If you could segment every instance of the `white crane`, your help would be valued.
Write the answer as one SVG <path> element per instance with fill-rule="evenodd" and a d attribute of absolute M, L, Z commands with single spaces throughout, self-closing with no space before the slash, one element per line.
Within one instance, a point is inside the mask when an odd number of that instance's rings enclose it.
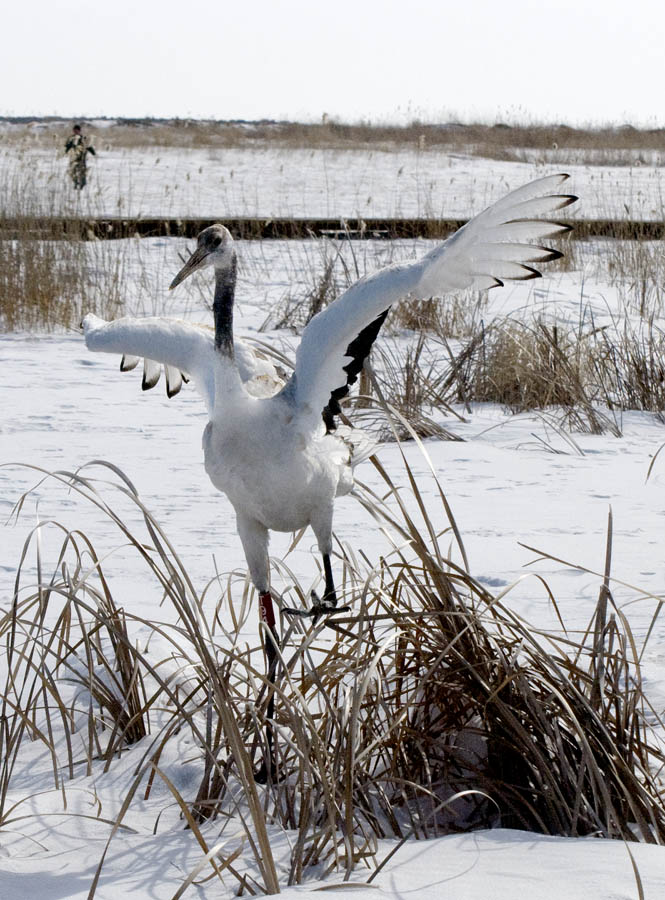
<path fill-rule="evenodd" d="M 228 497 L 235 511 L 238 530 L 253 583 L 259 594 L 260 616 L 276 638 L 275 620 L 270 590 L 268 545 L 270 530 L 294 531 L 311 525 L 323 558 L 325 589 L 321 600 L 314 594 L 312 614 L 319 615 L 336 610 L 337 602 L 331 564 L 333 506 L 335 497 L 350 491 L 353 482 L 352 469 L 360 457 L 351 443 L 334 432 L 338 403 L 358 375 L 392 303 L 406 297 L 425 299 L 460 289 L 485 289 L 503 284 L 504 279 L 529 279 L 541 276 L 533 266 L 562 256 L 538 243 L 545 238 L 569 230 L 569 226 L 551 220 L 550 216 L 578 198 L 558 191 L 568 175 L 551 175 L 528 183 L 499 200 L 418 261 L 391 266 L 363 278 L 312 319 L 303 332 L 292 376 L 280 390 L 272 367 L 256 372 L 257 363 L 234 340 L 232 328 L 236 277 L 236 252 L 232 237 L 224 225 L 212 225 L 199 234 L 195 251 L 173 280 L 172 289 L 198 269 L 211 265 L 215 270 L 214 331 L 169 318 L 123 318 L 108 323 L 90 314 L 82 321 L 88 350 L 123 354 L 126 368 L 145 358 L 144 381 L 154 382 L 160 363 L 166 367 L 168 392 L 179 387 L 180 372 L 191 376 L 206 402 L 209 418 L 203 436 L 205 468 L 213 484 Z"/>

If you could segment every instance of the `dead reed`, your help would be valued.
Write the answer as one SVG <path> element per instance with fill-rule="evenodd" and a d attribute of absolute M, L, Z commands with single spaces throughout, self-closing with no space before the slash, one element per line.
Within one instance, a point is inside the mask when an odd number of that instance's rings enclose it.
<path fill-rule="evenodd" d="M 0 176 L 0 189 L 4 197 L 0 220 L 0 332 L 27 330 L 44 332 L 77 327 L 84 312 L 94 312 L 108 318 L 115 318 L 124 307 L 125 299 L 136 292 L 130 278 L 128 252 L 121 252 L 111 243 L 89 240 L 85 220 L 67 220 L 61 216 L 63 186 L 59 181 L 52 191 L 40 195 L 30 178 L 4 172 Z"/>
<path fill-rule="evenodd" d="M 241 893 L 277 893 L 280 887 L 268 832 L 278 826 L 293 832 L 288 883 L 337 870 L 347 878 L 362 865 L 370 878 L 380 865 L 377 840 L 384 836 L 420 837 L 497 824 L 555 834 L 600 836 L 665 843 L 665 798 L 660 777 L 665 758 L 641 679 L 640 662 L 643 651 L 612 596 L 611 521 L 597 608 L 586 630 L 546 632 L 522 620 L 443 551 L 453 539 L 465 560 L 462 540 L 439 486 L 450 527 L 438 535 L 407 460 L 404 472 L 419 518 L 408 512 L 405 495 L 375 460 L 384 485 L 383 499 L 364 489 L 359 501 L 394 537 L 394 552 L 373 563 L 339 544 L 342 591 L 354 612 L 311 627 L 284 619 L 273 725 L 277 776 L 260 788 L 252 776 L 265 754 L 266 683 L 262 648 L 244 642 L 239 633 L 251 602 L 246 583 L 229 581 L 212 607 L 195 589 L 172 545 L 120 470 L 104 463 L 113 480 L 100 481 L 87 472 L 50 476 L 102 511 L 121 539 L 145 563 L 175 613 L 175 623 L 150 624 L 136 613 L 135 598 L 114 599 L 90 537 L 52 525 L 39 526 L 28 540 L 18 571 L 14 599 L 0 619 L 6 677 L 0 723 L 0 830 L 12 823 L 14 806 L 7 800 L 21 746 L 27 738 L 47 746 L 56 787 L 81 768 L 72 748 L 77 731 L 86 735 L 86 772 L 110 767 L 123 746 L 136 760 L 120 812 L 111 825 L 108 847 L 138 793 L 148 799 L 156 779 L 166 785 L 214 877 L 230 872 Z M 185 730 L 198 749 L 199 787 L 182 790 L 162 766 L 170 742 Z M 60 528 L 62 544 L 52 573 L 44 572 L 36 535 L 45 528 Z M 243 835 L 222 854 L 211 846 L 210 823 L 236 817 Z M 130 529 L 105 496 L 116 490 L 142 513 L 143 529 Z M 155 651 L 141 650 L 131 636 L 135 625 L 153 628 Z M 36 550 L 36 581 L 27 584 L 29 557 Z"/>

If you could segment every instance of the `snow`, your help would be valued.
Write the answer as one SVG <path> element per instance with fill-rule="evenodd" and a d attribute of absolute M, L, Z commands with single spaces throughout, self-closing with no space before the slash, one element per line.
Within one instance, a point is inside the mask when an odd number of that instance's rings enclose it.
<path fill-rule="evenodd" d="M 96 216 L 179 217 L 223 218 L 229 216 L 268 217 L 399 217 L 468 218 L 510 190 L 537 177 L 567 171 L 585 202 L 579 212 L 565 211 L 573 217 L 662 221 L 665 190 L 665 167 L 658 165 L 593 165 L 581 160 L 571 164 L 546 153 L 519 161 L 487 160 L 468 153 L 451 153 L 436 149 L 389 148 L 382 150 L 271 147 L 269 143 L 249 148 L 201 149 L 167 148 L 117 150 L 105 146 L 101 134 L 96 141 L 97 156 L 89 163 L 89 184 L 82 196 L 74 193 L 67 181 L 66 164 L 58 149 L 25 148 L 18 158 L 10 145 L 0 149 L 0 168 L 8 183 L 5 214 L 24 207 L 26 191 L 48 212 Z"/>
<path fill-rule="evenodd" d="M 513 900 L 523 892 L 532 900 L 626 900 L 639 896 L 627 845 L 615 841 L 550 837 L 506 829 L 497 829 L 404 844 L 365 890 L 353 889 L 369 877 L 366 871 L 351 879 L 351 885 L 328 881 L 283 888 L 284 900 L 320 899 L 322 887 L 331 897 L 357 896 L 435 900 L 451 895 L 458 900 Z M 170 900 L 188 870 L 196 864 L 196 854 L 183 846 L 182 834 L 119 838 L 107 860 L 96 895 L 101 900 L 132 896 L 132 900 Z M 86 900 L 97 863 L 93 853 L 84 860 L 76 860 L 76 851 L 61 850 L 44 858 L 0 860 L 2 896 L 16 900 L 31 900 L 35 897 Z M 662 847 L 631 843 L 630 850 L 634 857 L 646 898 L 657 898 L 665 892 L 665 870 Z M 208 892 L 199 888 L 199 896 L 221 896 L 217 887 Z M 164 874 L 157 884 L 150 876 L 161 869 Z M 381 842 L 384 855 L 389 853 L 389 842 Z"/>
<path fill-rule="evenodd" d="M 473 574 L 495 591 L 508 590 L 504 602 L 539 627 L 559 627 L 545 590 L 532 571 L 545 578 L 571 628 L 588 623 L 602 579 L 609 509 L 614 516 L 613 592 L 641 641 L 662 595 L 662 549 L 665 520 L 665 453 L 660 455 L 647 482 L 649 465 L 665 440 L 662 422 L 647 413 L 624 413 L 621 436 L 562 433 L 545 415 L 511 416 L 495 406 L 478 405 L 464 422 L 444 420 L 466 443 L 426 441 L 426 451 L 459 524 Z M 4 551 L 0 560 L 0 607 L 6 608 L 23 542 L 36 522 L 53 519 L 89 533 L 106 562 L 108 576 L 129 604 L 139 597 L 142 618 L 157 621 L 168 615 L 149 576 L 102 515 L 56 481 L 47 479 L 32 493 L 17 522 L 9 516 L 17 499 L 43 477 L 32 466 L 73 471 L 101 457 L 122 467 L 171 539 L 199 590 L 219 573 L 246 570 L 231 507 L 211 486 L 202 467 L 201 435 L 206 421 L 205 407 L 190 385 L 169 402 L 162 386 L 142 394 L 138 371 L 121 375 L 115 358 L 88 354 L 79 333 L 0 335 L 3 380 L 0 431 L 0 513 Z M 467 215 L 500 192 L 536 174 L 532 165 L 441 157 L 437 153 L 350 155 L 331 151 L 273 151 L 159 151 L 160 162 L 130 154 L 102 154 L 95 162 L 97 182 L 81 201 L 111 211 L 132 177 L 127 209 L 148 214 L 236 214 L 352 215 L 361 208 L 373 215 Z M 598 839 L 566 839 L 498 829 L 404 844 L 367 889 L 383 897 L 480 899 L 489 896 L 599 900 L 639 896 L 627 845 Z M 114 819 L 132 762 L 130 753 L 111 768 L 65 781 L 67 812 L 47 775 L 48 763 L 33 746 L 19 769 L 14 799 L 24 801 L 15 814 L 36 813 L 0 832 L 0 897 L 85 898 L 109 834 L 109 825 L 69 816 L 78 812 Z M 135 831 L 117 834 L 109 848 L 96 896 L 105 900 L 128 895 L 137 900 L 171 897 L 202 856 L 199 847 L 171 809 L 156 821 L 170 801 L 165 790 L 132 804 L 124 823 Z M 273 306 L 318 258 L 307 243 L 243 243 L 237 333 L 293 348 L 289 333 L 258 332 Z M 179 294 L 165 291 L 186 242 L 162 239 L 118 242 L 117 249 L 155 290 L 151 299 L 142 288 L 128 297 L 129 310 L 210 320 L 200 301 L 212 291 L 205 278 Z M 616 288 L 577 270 L 550 274 L 536 287 L 530 283 L 492 291 L 492 311 L 539 310 L 573 320 L 582 302 L 600 318 L 618 307 Z M 662 169 L 581 169 L 575 172 L 573 191 L 585 195 L 583 216 L 621 214 L 623 201 L 647 218 L 659 194 Z M 386 539 L 352 495 L 336 504 L 335 529 L 339 539 L 375 560 L 388 548 Z M 665 709 L 665 623 L 658 618 L 643 661 L 647 691 L 657 711 Z M 665 849 L 657 846 L 630 844 L 647 898 L 661 896 L 665 888 Z M 403 446 L 437 528 L 447 524 L 426 457 L 414 443 Z M 305 587 L 318 577 L 309 533 L 286 561 Z M 362 245 L 363 265 L 384 262 L 387 253 L 407 258 L 428 248 L 428 242 L 405 242 L 395 247 Z M 184 743 L 164 764 L 181 787 L 195 780 Z M 388 443 L 380 448 L 381 462 L 400 485 L 407 482 L 397 446 Z M 140 527 L 140 514 L 109 485 L 101 490 L 121 508 L 131 527 Z M 275 830 L 272 839 L 283 885 L 289 838 Z M 60 540 L 48 528 L 43 535 L 43 556 L 52 561 Z M 286 897 L 310 897 L 321 882 L 285 889 Z M 286 555 L 291 536 L 274 534 L 272 554 Z M 248 641 L 258 635 L 253 610 L 242 628 Z M 360 481 L 380 487 L 371 465 L 358 471 Z M 223 896 L 218 884 L 198 887 L 199 896 Z M 181 184 L 177 199 L 163 196 L 165 185 Z M 358 867 L 350 881 L 365 882 L 371 871 Z M 99 466 L 84 470 L 91 476 L 112 480 Z M 380 841 L 378 861 L 397 845 Z M 544 559 L 524 544 L 571 564 Z M 288 590 L 288 575 L 281 573 L 276 586 Z M 217 825 L 208 824 L 206 834 L 214 843 Z M 236 884 L 231 877 L 225 882 L 230 897 Z"/>

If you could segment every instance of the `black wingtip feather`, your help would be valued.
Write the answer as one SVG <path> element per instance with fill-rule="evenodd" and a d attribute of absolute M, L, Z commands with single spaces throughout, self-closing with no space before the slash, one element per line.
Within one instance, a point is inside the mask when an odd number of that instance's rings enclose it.
<path fill-rule="evenodd" d="M 361 331 L 348 346 L 345 356 L 350 357 L 350 362 L 342 368 L 346 374 L 346 384 L 334 389 L 331 393 L 329 402 L 321 413 L 326 429 L 326 433 L 332 433 L 336 428 L 335 416 L 341 413 L 340 401 L 349 393 L 349 386 L 356 382 L 365 361 L 389 311 L 389 307 Z"/>
<path fill-rule="evenodd" d="M 576 195 L 569 194 L 571 195 L 562 195 L 561 199 L 566 202 L 562 202 L 560 208 L 564 208 L 578 201 L 579 197 Z"/>
<path fill-rule="evenodd" d="M 145 391 L 149 390 L 155 387 L 159 380 L 159 374 L 156 378 L 148 379 L 144 373 L 142 380 L 142 390 Z"/>
<path fill-rule="evenodd" d="M 539 270 L 527 265 L 523 264 L 522 263 L 521 268 L 527 273 L 522 276 L 515 277 L 511 280 L 529 280 L 543 277 L 542 274 Z"/>

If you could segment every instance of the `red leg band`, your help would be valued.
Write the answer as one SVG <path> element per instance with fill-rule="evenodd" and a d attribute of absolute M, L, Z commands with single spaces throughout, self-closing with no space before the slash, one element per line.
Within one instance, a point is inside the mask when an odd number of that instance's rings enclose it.
<path fill-rule="evenodd" d="M 271 593 L 269 591 L 259 594 L 259 614 L 260 618 L 269 628 L 273 629 L 275 626 L 275 618 Z"/>

